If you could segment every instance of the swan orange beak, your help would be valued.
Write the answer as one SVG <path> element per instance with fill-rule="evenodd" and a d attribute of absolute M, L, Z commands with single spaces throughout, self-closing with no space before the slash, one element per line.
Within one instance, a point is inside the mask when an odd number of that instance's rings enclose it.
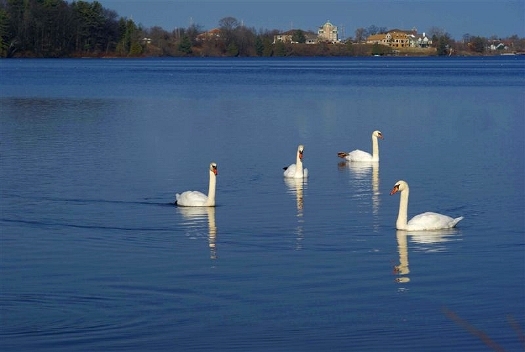
<path fill-rule="evenodd" d="M 383 135 L 381 133 L 380 135 L 379 133 L 378 138 L 383 139 L 384 139 Z"/>
<path fill-rule="evenodd" d="M 299 157 L 301 161 L 303 158 L 303 152 L 299 152 Z"/>
<path fill-rule="evenodd" d="M 392 195 L 398 192 L 399 190 L 399 186 L 397 185 L 395 186 L 393 186 L 395 187 L 391 190 L 390 195 Z"/>

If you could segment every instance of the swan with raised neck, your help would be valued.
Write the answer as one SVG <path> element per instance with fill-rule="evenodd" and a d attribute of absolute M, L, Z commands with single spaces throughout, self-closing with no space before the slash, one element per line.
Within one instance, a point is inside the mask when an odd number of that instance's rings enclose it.
<path fill-rule="evenodd" d="M 179 206 L 204 206 L 211 207 L 215 206 L 216 184 L 216 177 L 218 174 L 217 164 L 213 161 L 209 166 L 209 181 L 208 196 L 198 191 L 186 191 L 180 194 L 176 194 L 176 200 L 175 204 Z"/>
<path fill-rule="evenodd" d="M 283 168 L 285 170 L 283 174 L 285 178 L 304 178 L 308 177 L 308 169 L 303 167 L 303 162 L 302 162 L 304 150 L 304 146 L 303 145 L 299 145 L 297 150 L 296 159 L 296 163 Z"/>
<path fill-rule="evenodd" d="M 371 137 L 372 139 L 372 154 L 358 149 L 354 150 L 350 152 L 338 152 L 338 156 L 349 161 L 354 162 L 379 162 L 379 150 L 378 139 L 384 139 L 382 132 L 378 130 L 374 130 Z"/>
<path fill-rule="evenodd" d="M 400 193 L 400 202 L 398 215 L 396 223 L 396 229 L 409 231 L 432 230 L 447 229 L 455 227 L 459 221 L 463 220 L 463 216 L 454 218 L 441 214 L 432 212 L 426 212 L 415 216 L 409 221 L 407 221 L 408 217 L 408 209 L 409 187 L 407 181 L 399 180 L 394 186 L 390 194 Z"/>

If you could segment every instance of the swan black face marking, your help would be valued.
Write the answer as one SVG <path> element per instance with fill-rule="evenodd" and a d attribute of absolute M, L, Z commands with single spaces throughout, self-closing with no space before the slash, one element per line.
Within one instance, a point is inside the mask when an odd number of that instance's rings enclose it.
<path fill-rule="evenodd" d="M 393 188 L 391 192 L 390 191 L 390 195 L 392 195 L 398 192 L 399 190 L 400 185 L 398 184 L 396 184 Z"/>

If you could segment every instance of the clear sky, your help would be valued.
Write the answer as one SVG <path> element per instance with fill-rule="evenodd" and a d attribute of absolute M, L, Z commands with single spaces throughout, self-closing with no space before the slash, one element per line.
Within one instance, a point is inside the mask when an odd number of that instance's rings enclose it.
<path fill-rule="evenodd" d="M 360 27 L 366 28 L 372 25 L 389 29 L 411 29 L 415 27 L 420 33 L 427 32 L 434 26 L 447 32 L 455 39 L 460 40 L 464 34 L 487 37 L 493 36 L 506 37 L 516 34 L 520 37 L 525 37 L 525 0 L 351 0 L 329 1 L 315 0 L 232 0 L 228 1 L 196 0 L 98 0 L 104 8 L 115 10 L 119 16 L 133 19 L 135 23 L 147 28 L 157 26 L 169 31 L 178 28 L 186 28 L 191 24 L 196 24 L 207 30 L 218 27 L 219 20 L 225 17 L 233 17 L 246 26 L 257 30 L 276 29 L 282 31 L 293 29 L 311 30 L 315 31 L 328 20 L 333 24 L 339 27 L 340 37 L 351 37 L 355 35 L 355 30 Z"/>

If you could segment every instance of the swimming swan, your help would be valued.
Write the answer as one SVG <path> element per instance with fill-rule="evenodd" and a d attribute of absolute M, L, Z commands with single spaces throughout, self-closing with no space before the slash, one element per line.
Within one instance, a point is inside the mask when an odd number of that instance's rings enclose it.
<path fill-rule="evenodd" d="M 285 178 L 307 178 L 308 174 L 308 169 L 304 168 L 303 170 L 303 164 L 302 162 L 304 147 L 303 145 L 299 145 L 297 150 L 296 163 L 289 166 L 282 168 L 285 170 L 283 174 Z"/>
<path fill-rule="evenodd" d="M 383 134 L 377 130 L 372 133 L 372 154 L 365 152 L 361 150 L 355 150 L 348 153 L 344 152 L 338 152 L 338 156 L 352 162 L 375 162 L 379 161 L 379 155 L 378 138 L 383 139 Z"/>
<path fill-rule="evenodd" d="M 209 185 L 208 196 L 198 191 L 186 191 L 181 194 L 176 193 L 176 200 L 175 204 L 179 206 L 198 207 L 211 207 L 215 206 L 216 181 L 216 177 L 218 173 L 217 167 L 217 163 L 211 162 L 209 168 Z"/>
<path fill-rule="evenodd" d="M 409 231 L 430 230 L 447 229 L 455 227 L 457 223 L 463 219 L 463 217 L 454 218 L 434 212 L 427 212 L 414 216 L 411 220 L 407 222 L 408 203 L 409 193 L 409 187 L 406 181 L 400 180 L 394 186 L 390 194 L 390 196 L 400 191 L 400 201 L 398 217 L 396 223 L 396 229 Z"/>

